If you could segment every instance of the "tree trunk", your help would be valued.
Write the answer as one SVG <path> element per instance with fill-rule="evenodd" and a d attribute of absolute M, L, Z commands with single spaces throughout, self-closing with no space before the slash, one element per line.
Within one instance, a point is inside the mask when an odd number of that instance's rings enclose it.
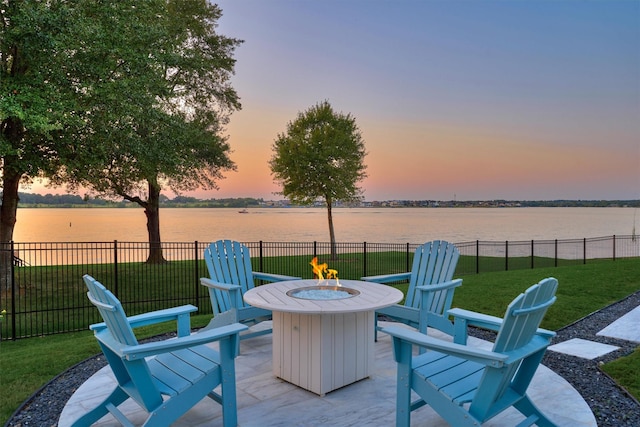
<path fill-rule="evenodd" d="M 161 264 L 166 262 L 163 256 L 160 233 L 159 206 L 160 193 L 161 187 L 156 183 L 148 180 L 148 199 L 145 205 L 145 214 L 147 218 L 147 228 L 150 248 L 147 263 L 154 264 Z"/>
<path fill-rule="evenodd" d="M 14 172 L 12 168 L 8 165 L 8 160 L 6 157 L 3 172 L 3 184 L 2 205 L 0 208 L 0 290 L 9 290 L 11 287 L 11 274 L 13 258 L 13 254 L 11 250 L 11 243 L 17 216 L 17 208 L 19 200 L 18 191 L 21 174 Z"/>
<path fill-rule="evenodd" d="M 19 154 L 10 154 L 2 157 L 0 164 L 2 164 L 2 205 L 0 209 L 0 290 L 11 290 L 13 255 L 11 245 L 15 225 L 17 218 L 17 209 L 19 200 L 18 191 L 20 181 L 25 171 L 19 164 Z M 19 148 L 23 144 L 25 135 L 25 128 L 21 119 L 14 115 L 2 119 L 0 130 L 3 136 L 15 153 L 21 152 Z M 10 68 L 6 68 L 5 56 L 7 52 L 3 50 L 3 73 L 9 71 L 11 80 L 22 78 L 26 75 L 28 68 L 28 62 L 16 45 L 11 45 L 9 57 L 12 59 Z M 8 16 L 12 16 L 20 6 L 18 2 L 9 2 L 5 6 L 3 1 L 3 7 L 11 9 Z"/>
<path fill-rule="evenodd" d="M 338 260 L 334 229 L 332 213 L 332 202 L 329 197 L 326 201 L 327 206 L 328 220 L 329 229 L 330 237 L 330 249 L 331 253 L 330 260 Z"/>

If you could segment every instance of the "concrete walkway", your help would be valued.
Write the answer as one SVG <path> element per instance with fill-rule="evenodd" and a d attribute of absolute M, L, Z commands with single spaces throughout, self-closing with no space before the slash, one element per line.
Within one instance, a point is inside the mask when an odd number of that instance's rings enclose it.
<path fill-rule="evenodd" d="M 619 347 L 578 338 L 574 338 L 548 347 L 548 351 L 553 351 L 579 357 L 590 360 L 603 356 L 618 349 Z M 640 306 L 629 312 L 597 333 L 596 335 L 619 339 L 633 342 L 640 343 Z"/>
<path fill-rule="evenodd" d="M 395 405 L 396 365 L 393 359 L 390 336 L 379 333 L 379 340 L 375 345 L 376 354 L 374 374 L 370 377 L 321 397 L 274 377 L 271 371 L 271 335 L 261 336 L 242 342 L 240 356 L 236 359 L 238 411 L 239 425 L 247 427 L 288 426 L 374 426 L 387 427 L 395 424 Z M 560 426 L 585 427 L 596 427 L 597 423 L 588 405 L 570 384 L 542 364 L 536 374 L 528 393 L 541 410 Z M 109 368 L 105 367 L 83 384 L 70 399 L 62 412 L 58 426 L 67 427 L 82 414 L 92 408 L 107 395 L 115 383 Z M 222 425 L 220 405 L 206 398 L 193 408 L 174 425 L 183 427 L 213 426 Z M 427 406 L 412 412 L 412 426 L 447 426 L 446 422 Z M 485 426 L 512 426 L 524 419 L 518 412 L 511 409 L 490 420 Z M 119 407 L 137 426 L 143 422 L 146 413 L 129 400 Z M 96 426 L 116 426 L 120 424 L 108 414 Z M 492 344 L 470 337 L 469 345 L 490 349 Z M 451 340 L 448 336 L 435 331 L 430 331 L 431 336 Z M 267 321 L 257 327 L 269 327 Z"/>

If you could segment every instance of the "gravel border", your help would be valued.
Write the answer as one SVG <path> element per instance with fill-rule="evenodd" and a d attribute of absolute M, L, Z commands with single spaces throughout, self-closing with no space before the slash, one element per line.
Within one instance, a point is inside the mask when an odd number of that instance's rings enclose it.
<path fill-rule="evenodd" d="M 640 343 L 600 336 L 595 334 L 613 322 L 640 305 L 640 290 L 626 298 L 557 331 L 553 344 L 575 338 L 579 338 L 619 347 L 619 349 L 596 359 L 588 360 L 547 350 L 543 359 L 544 364 L 566 379 L 582 396 L 590 407 L 600 427 L 611 427 L 624 426 L 635 427 L 640 426 L 640 403 L 601 369 L 601 365 L 632 353 L 639 347 Z"/>
<path fill-rule="evenodd" d="M 551 351 L 545 353 L 543 364 L 565 378 L 583 397 L 591 409 L 599 427 L 640 427 L 640 403 L 601 370 L 600 365 L 632 353 L 640 344 L 596 335 L 600 330 L 640 305 L 640 290 L 630 296 L 557 331 L 553 344 L 575 338 L 580 338 L 620 347 L 618 350 L 593 360 L 588 360 Z M 4 427 L 21 427 L 25 426 L 56 427 L 59 417 L 68 400 L 77 389 L 81 385 L 96 372 L 107 364 L 104 356 L 100 354 L 75 365 L 57 376 L 37 391 L 21 405 L 7 422 Z M 482 338 L 491 338 L 486 331 L 474 330 L 470 334 Z"/>

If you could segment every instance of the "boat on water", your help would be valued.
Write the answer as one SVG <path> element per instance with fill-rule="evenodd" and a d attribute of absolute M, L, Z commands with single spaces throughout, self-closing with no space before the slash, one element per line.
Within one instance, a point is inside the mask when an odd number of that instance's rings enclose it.
<path fill-rule="evenodd" d="M 245 213 L 249 213 L 250 212 L 246 209 L 241 209 L 243 210 L 238 211 L 238 213 L 245 214 Z"/>

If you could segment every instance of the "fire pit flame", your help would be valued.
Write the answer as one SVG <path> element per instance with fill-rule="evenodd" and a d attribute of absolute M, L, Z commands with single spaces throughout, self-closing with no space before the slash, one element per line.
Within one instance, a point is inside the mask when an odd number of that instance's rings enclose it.
<path fill-rule="evenodd" d="M 328 268 L 328 264 L 326 263 L 318 264 L 318 258 L 314 257 L 310 263 L 312 267 L 314 277 L 318 278 L 320 285 L 326 279 L 335 279 L 336 281 L 335 286 L 341 286 L 338 279 L 338 270 Z"/>

